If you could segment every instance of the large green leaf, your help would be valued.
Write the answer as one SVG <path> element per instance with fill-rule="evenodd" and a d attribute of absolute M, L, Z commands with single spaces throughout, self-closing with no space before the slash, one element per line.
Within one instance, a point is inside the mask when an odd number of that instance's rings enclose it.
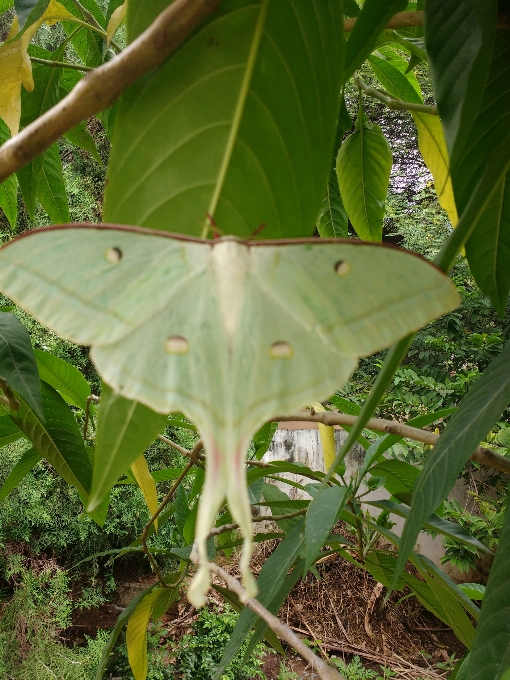
<path fill-rule="evenodd" d="M 258 600 L 267 607 L 277 595 L 290 569 L 298 556 L 304 542 L 304 523 L 302 519 L 289 533 L 272 554 L 264 563 L 257 582 L 259 590 Z M 257 615 L 250 610 L 245 608 L 240 615 L 226 647 L 219 665 L 216 671 L 214 678 L 218 680 L 224 670 L 240 649 L 250 630 L 257 620 Z"/>
<path fill-rule="evenodd" d="M 87 408 L 87 399 L 91 393 L 89 384 L 77 368 L 66 361 L 48 352 L 36 349 L 34 352 L 41 379 L 56 389 L 67 402 L 84 410 Z"/>
<path fill-rule="evenodd" d="M 415 484 L 410 512 L 404 528 L 398 560 L 398 573 L 404 568 L 407 558 L 415 543 L 421 527 L 452 489 L 465 463 L 510 403 L 510 343 L 508 343 L 499 357 L 492 361 L 472 388 L 451 418 L 426 461 L 423 470 Z"/>
<path fill-rule="evenodd" d="M 367 59 L 375 75 L 379 81 L 388 92 L 394 96 L 405 101 L 419 104 L 424 103 L 421 94 L 417 87 L 416 77 L 412 74 L 405 75 L 390 61 L 374 55 L 372 55 Z"/>
<path fill-rule="evenodd" d="M 357 234 L 362 240 L 373 241 L 381 241 L 385 199 L 387 194 L 392 164 L 392 154 L 388 143 L 379 126 L 368 123 L 360 109 L 355 132 L 342 143 L 337 159 L 337 173 L 341 196 L 349 218 Z"/>
<path fill-rule="evenodd" d="M 0 416 L 0 448 L 20 439 L 23 435 L 22 433 L 15 423 L 14 423 L 9 415 Z"/>
<path fill-rule="evenodd" d="M 332 487 L 327 487 L 316 495 L 310 504 L 307 511 L 305 528 L 306 544 L 306 554 L 305 573 L 307 572 L 322 547 L 344 506 L 347 499 L 347 487 L 334 486 Z"/>
<path fill-rule="evenodd" d="M 114 393 L 109 386 L 103 383 L 98 419 L 96 441 L 96 451 L 92 487 L 88 511 L 96 508 L 119 478 L 123 475 L 129 466 L 141 455 L 160 432 L 165 428 L 166 416 L 155 412 L 138 402 L 129 400 Z"/>
<path fill-rule="evenodd" d="M 372 51 L 376 44 L 379 36 L 388 21 L 394 14 L 407 8 L 407 0 L 365 0 L 362 10 L 357 19 L 353 30 L 347 42 L 345 58 L 345 67 L 344 82 L 350 77 Z"/>
<path fill-rule="evenodd" d="M 22 456 L 8 475 L 4 481 L 0 489 L 0 501 L 4 500 L 19 483 L 42 458 L 41 455 L 33 446 L 22 454 Z"/>
<path fill-rule="evenodd" d="M 15 227 L 17 218 L 17 204 L 18 182 L 15 173 L 2 182 L 0 185 L 0 206 L 8 220 L 11 227 Z M 7 141 L 10 137 L 10 133 L 9 129 L 3 120 L 0 118 L 0 145 Z"/>
<path fill-rule="evenodd" d="M 38 118 L 49 109 L 56 104 L 59 98 L 59 80 L 62 72 L 62 68 L 54 68 L 34 62 L 32 68 L 34 83 L 34 91 L 28 92 L 22 88 L 21 101 L 21 127 L 25 127 Z M 41 154 L 17 172 L 21 192 L 29 215 L 33 220 L 35 212 L 37 196 L 46 154 Z M 28 54 L 41 58 L 50 59 L 57 59 L 59 55 L 35 46 L 30 46 Z"/>
<path fill-rule="evenodd" d="M 0 13 L 2 13 L 6 11 L 11 8 L 14 4 L 14 0 L 0 0 Z"/>
<path fill-rule="evenodd" d="M 21 408 L 17 411 L 11 411 L 11 417 L 18 427 L 34 446 L 68 483 L 76 487 L 85 501 L 90 489 L 92 474 L 92 468 L 82 438 L 72 411 L 59 394 L 48 384 L 41 382 L 42 400 L 46 420 L 44 424 L 21 398 Z"/>
<path fill-rule="evenodd" d="M 41 400 L 41 389 L 37 365 L 28 331 L 14 314 L 1 312 L 0 317 L 0 374 L 16 392 L 20 394 L 27 403 L 35 412 L 41 420 L 44 420 L 44 413 Z"/>
<path fill-rule="evenodd" d="M 333 0 L 312 3 L 295 0 L 224 0 L 215 14 L 205 22 L 172 57 L 124 94 L 115 125 L 115 141 L 110 159 L 108 184 L 105 196 L 104 220 L 109 222 L 128 223 L 198 235 L 204 232 L 208 213 L 221 232 L 248 236 L 260 229 L 261 238 L 311 235 L 328 178 L 339 104 L 343 42 L 341 4 Z M 128 26 L 139 5 L 129 5 Z"/>
<path fill-rule="evenodd" d="M 42 206 L 51 219 L 53 223 L 61 223 L 70 222 L 70 216 L 62 165 L 58 146 L 55 142 L 47 150 L 44 155 L 44 161 L 38 186 L 37 197 Z"/>
<path fill-rule="evenodd" d="M 482 604 L 480 616 L 466 680 L 484 680 L 490 677 L 499 680 L 510 667 L 510 507 L 506 510 L 504 526 L 501 532 L 494 562 L 492 566 Z"/>
<path fill-rule="evenodd" d="M 489 297 L 500 316 L 504 315 L 510 289 L 510 174 L 501 181 L 491 203 L 481 217 L 474 232 L 466 243 L 466 253 L 473 276 L 480 289 Z"/>
<path fill-rule="evenodd" d="M 406 503 L 410 502 L 412 491 L 416 480 L 419 474 L 418 468 L 404 461 L 398 460 L 384 460 L 369 470 L 374 477 L 381 477 L 385 480 L 383 486 L 389 491 L 391 495 Z"/>

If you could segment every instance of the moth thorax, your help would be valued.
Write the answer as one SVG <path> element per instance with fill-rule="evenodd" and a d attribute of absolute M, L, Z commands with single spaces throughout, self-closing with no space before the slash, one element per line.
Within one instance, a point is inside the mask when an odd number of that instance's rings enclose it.
<path fill-rule="evenodd" d="M 227 240 L 215 244 L 212 250 L 213 264 L 219 306 L 225 332 L 228 338 L 232 340 L 239 324 L 245 293 L 246 279 L 250 261 L 249 249 L 247 245 L 233 240 Z"/>

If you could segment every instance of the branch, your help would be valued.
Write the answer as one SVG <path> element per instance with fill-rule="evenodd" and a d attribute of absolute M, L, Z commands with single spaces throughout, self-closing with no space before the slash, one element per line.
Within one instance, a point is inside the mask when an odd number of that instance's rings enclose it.
<path fill-rule="evenodd" d="M 386 25 L 386 29 L 397 29 L 409 27 L 416 27 L 423 26 L 424 20 L 424 11 L 416 11 L 414 12 L 401 12 L 394 15 Z M 357 19 L 355 18 L 344 20 L 344 32 L 351 32 L 353 29 Z"/>
<path fill-rule="evenodd" d="M 270 612 L 255 598 L 246 598 L 246 592 L 238 580 L 229 574 L 214 562 L 209 562 L 208 566 L 209 570 L 224 581 L 230 590 L 235 593 L 244 604 L 248 608 L 264 620 L 280 639 L 286 642 L 311 665 L 312 669 L 316 671 L 322 680 L 345 680 L 340 674 L 316 655 L 288 626 Z M 190 558 L 197 567 L 199 563 L 199 558 L 194 545 Z"/>
<path fill-rule="evenodd" d="M 299 510 L 291 513 L 280 515 L 262 515 L 252 518 L 253 523 L 257 522 L 270 521 L 275 522 L 292 518 L 306 514 L 308 508 L 303 508 Z M 238 523 L 232 523 L 213 528 L 209 533 L 209 536 L 215 536 L 226 532 L 235 530 L 239 528 Z"/>
<path fill-rule="evenodd" d="M 89 72 L 94 70 L 94 68 L 83 65 L 76 64 L 65 62 L 51 60 L 30 56 L 31 61 L 37 63 L 52 67 L 59 68 L 59 67 L 77 70 L 85 72 Z"/>
<path fill-rule="evenodd" d="M 160 64 L 181 45 L 195 27 L 218 7 L 219 0 L 176 0 L 159 15 L 151 25 L 116 58 L 95 69 L 82 79 L 65 98 L 0 147 L 0 183 L 47 149 L 53 142 L 82 121 L 111 106 L 125 89 L 142 76 Z"/>
<path fill-rule="evenodd" d="M 434 115 L 438 115 L 437 106 L 433 105 L 420 104 L 411 102 L 406 102 L 393 97 L 384 95 L 383 93 L 376 89 L 367 85 L 358 75 L 354 75 L 354 83 L 368 96 L 378 100 L 384 104 L 389 108 L 393 110 L 406 110 L 419 112 Z"/>
<path fill-rule="evenodd" d="M 439 435 L 429 431 L 412 427 L 395 421 L 373 418 L 366 421 L 365 428 L 410 439 L 434 446 L 439 438 Z M 310 412 L 302 412 L 287 416 L 275 416 L 272 421 L 286 422 L 290 421 L 307 422 L 315 422 L 331 426 L 340 425 L 354 426 L 359 418 L 346 414 L 327 412 L 315 412 L 311 408 Z M 510 475 L 510 459 L 486 448 L 478 447 L 473 453 L 469 459 Z"/>

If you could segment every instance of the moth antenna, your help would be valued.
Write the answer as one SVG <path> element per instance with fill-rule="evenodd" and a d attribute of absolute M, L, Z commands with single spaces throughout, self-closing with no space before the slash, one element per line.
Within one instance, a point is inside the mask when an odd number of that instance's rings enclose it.
<path fill-rule="evenodd" d="M 262 223 L 261 225 L 254 230 L 250 236 L 250 238 L 252 238 L 259 234 L 266 226 L 266 223 Z"/>

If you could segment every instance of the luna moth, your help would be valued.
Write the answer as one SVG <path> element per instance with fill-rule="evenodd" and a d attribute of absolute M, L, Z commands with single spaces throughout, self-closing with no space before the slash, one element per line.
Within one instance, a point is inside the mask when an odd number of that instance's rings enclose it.
<path fill-rule="evenodd" d="M 201 607 L 210 583 L 205 542 L 224 499 L 245 537 L 240 566 L 248 598 L 256 594 L 256 584 L 249 570 L 251 547 L 251 515 L 243 463 L 252 435 L 276 414 L 289 414 L 307 404 L 324 400 L 347 381 L 361 357 L 372 354 L 460 304 L 457 292 L 447 277 L 424 259 L 396 248 L 353 241 L 311 239 L 248 242 L 231 236 L 209 241 L 140 228 L 114 225 L 95 226 L 79 224 L 41 229 L 16 238 L 0 249 L 0 290 L 57 333 L 77 343 L 92 346 L 91 357 L 104 381 L 122 396 L 143 403 L 159 413 L 182 412 L 197 425 L 207 453 L 206 478 L 196 525 L 196 543 L 201 562 L 187 595 L 192 603 Z M 91 492 L 91 510 L 102 500 Z"/>

